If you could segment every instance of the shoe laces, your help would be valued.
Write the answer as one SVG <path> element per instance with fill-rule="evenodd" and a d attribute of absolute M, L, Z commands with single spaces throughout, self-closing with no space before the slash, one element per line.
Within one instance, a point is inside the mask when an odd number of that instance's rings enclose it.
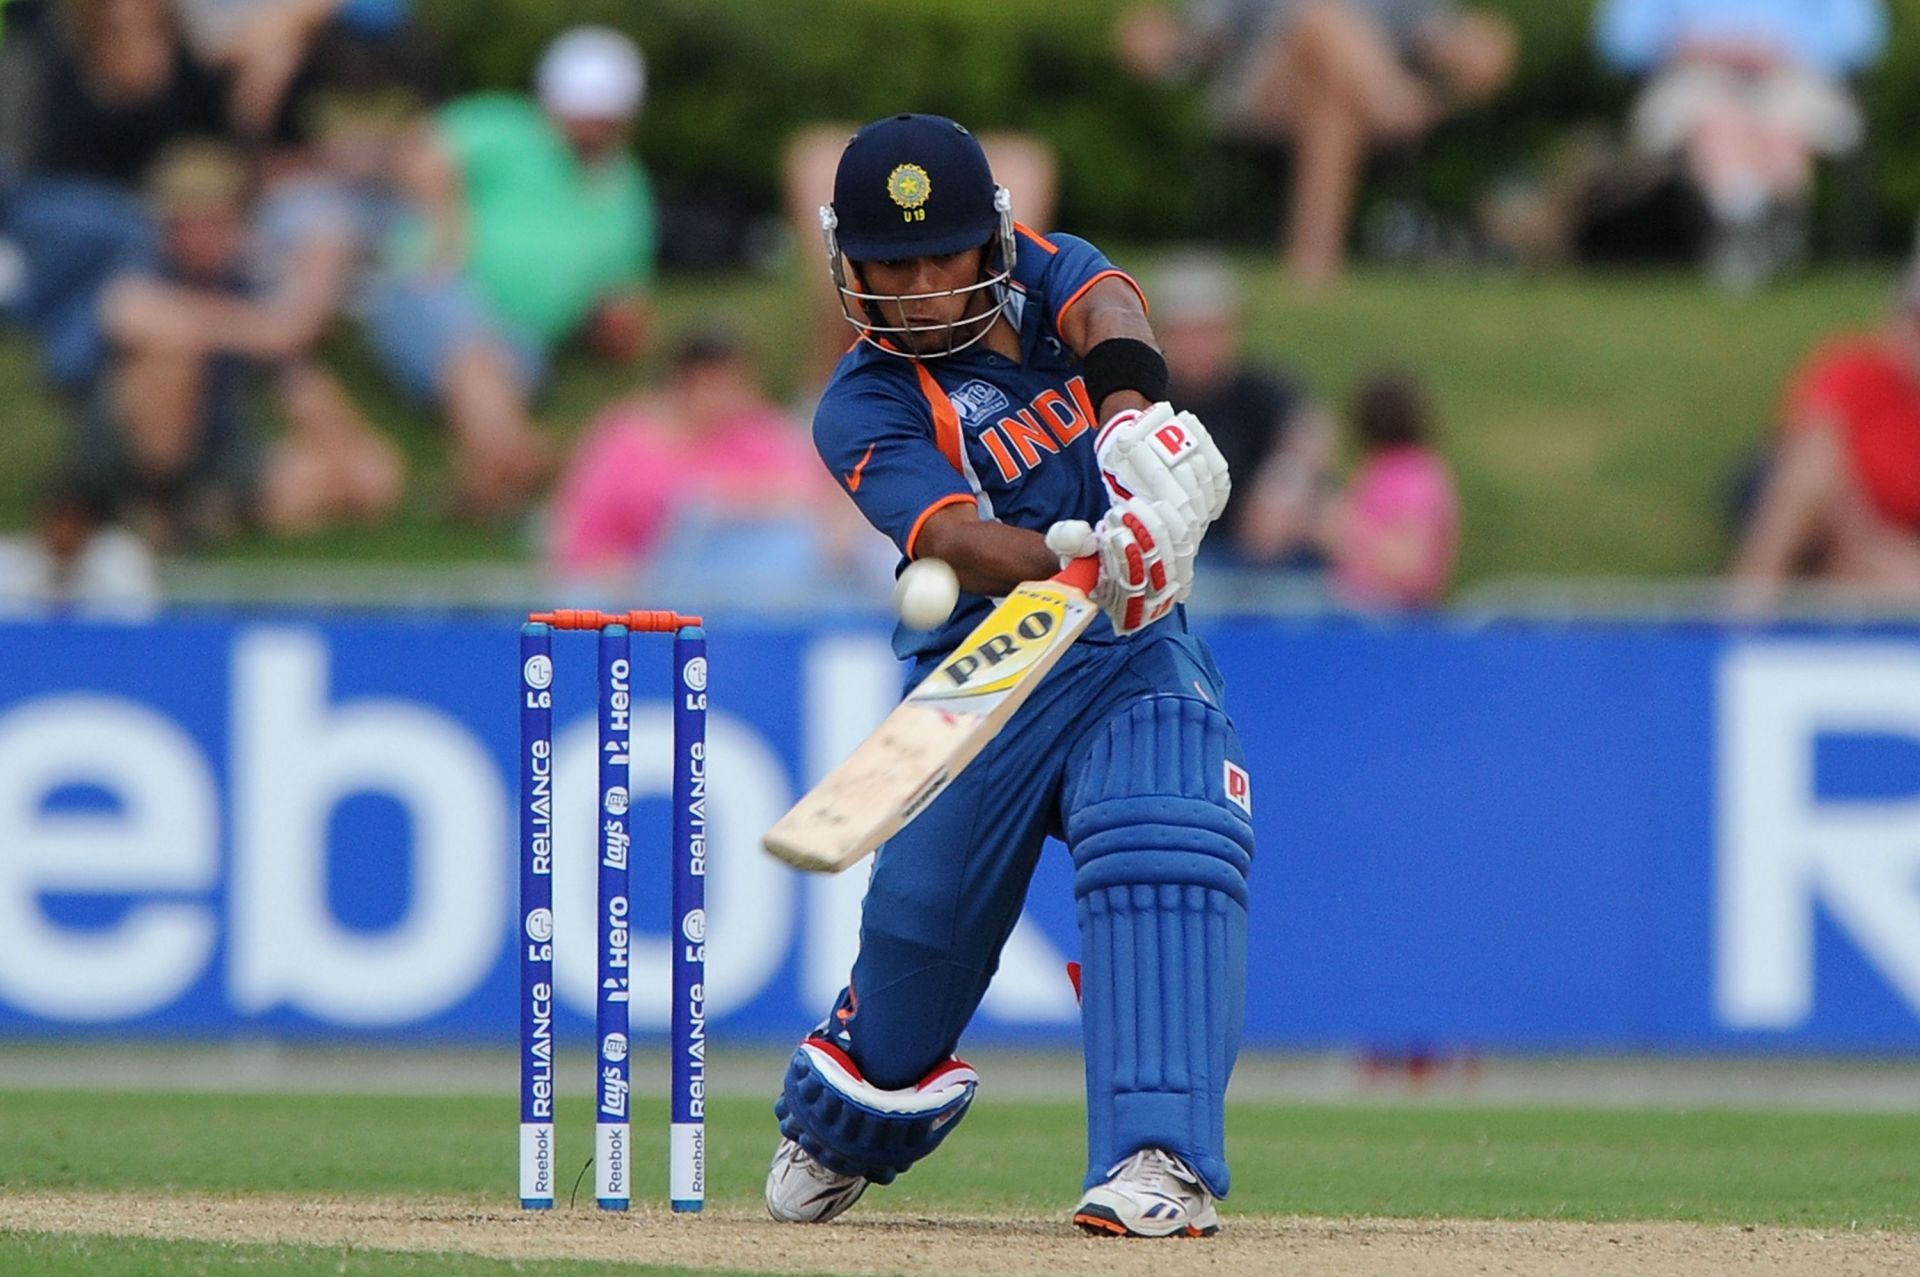
<path fill-rule="evenodd" d="M 851 1183 L 860 1177 L 838 1172 L 827 1166 L 796 1142 L 791 1149 L 791 1159 L 810 1179 L 825 1186 L 838 1187 Z"/>
<path fill-rule="evenodd" d="M 1146 1148 L 1137 1152 L 1114 1169 L 1110 1178 L 1124 1180 L 1147 1191 L 1184 1199 L 1192 1195 L 1198 1185 L 1198 1178 L 1179 1157 L 1158 1148 Z"/>

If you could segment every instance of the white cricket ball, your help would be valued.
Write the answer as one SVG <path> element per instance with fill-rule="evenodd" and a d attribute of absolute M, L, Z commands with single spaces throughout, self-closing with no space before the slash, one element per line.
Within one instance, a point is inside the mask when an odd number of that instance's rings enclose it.
<path fill-rule="evenodd" d="M 933 630 L 950 617 L 958 600 L 959 584 L 953 567 L 938 558 L 923 558 L 909 563 L 896 581 L 893 598 L 895 609 L 905 626 L 919 630 Z"/>

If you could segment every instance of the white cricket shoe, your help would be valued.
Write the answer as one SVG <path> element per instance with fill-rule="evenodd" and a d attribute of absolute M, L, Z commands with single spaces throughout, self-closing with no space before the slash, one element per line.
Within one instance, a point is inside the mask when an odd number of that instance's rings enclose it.
<path fill-rule="evenodd" d="M 789 1223 L 824 1223 L 846 1211 L 861 1197 L 870 1182 L 865 1177 L 838 1173 L 821 1164 L 793 1139 L 784 1138 L 772 1161 L 765 1189 L 766 1210 L 775 1221 Z"/>
<path fill-rule="evenodd" d="M 1074 1211 L 1073 1223 L 1091 1234 L 1131 1237 L 1207 1237 L 1218 1232 L 1219 1222 L 1212 1194 L 1182 1159 L 1157 1147 L 1139 1151 L 1113 1169 L 1107 1181 L 1087 1191 Z"/>

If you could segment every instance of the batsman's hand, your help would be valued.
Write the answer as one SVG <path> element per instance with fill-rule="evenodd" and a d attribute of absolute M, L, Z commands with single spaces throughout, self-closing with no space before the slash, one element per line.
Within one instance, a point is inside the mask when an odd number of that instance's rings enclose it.
<path fill-rule="evenodd" d="M 1154 503 L 1132 498 L 1116 503 L 1096 526 L 1083 520 L 1057 521 L 1046 534 L 1047 545 L 1061 560 L 1063 566 L 1075 559 L 1095 554 L 1100 560 L 1099 578 L 1090 598 L 1108 617 L 1117 634 L 1130 635 L 1163 618 L 1190 593 L 1193 576 L 1193 554 L 1174 551 L 1164 514 Z"/>
<path fill-rule="evenodd" d="M 1096 440 L 1096 451 L 1105 484 L 1116 503 L 1136 496 L 1159 504 L 1183 550 L 1196 549 L 1210 524 L 1221 516 L 1231 492 L 1228 464 L 1202 422 L 1190 412 L 1176 412 L 1170 404 L 1160 401 L 1143 412 L 1130 409 L 1117 413 L 1104 424 Z"/>

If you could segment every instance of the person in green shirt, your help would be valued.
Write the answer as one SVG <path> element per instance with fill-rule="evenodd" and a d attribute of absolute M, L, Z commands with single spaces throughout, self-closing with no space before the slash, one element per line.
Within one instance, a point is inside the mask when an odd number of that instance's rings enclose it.
<path fill-rule="evenodd" d="M 641 352 L 647 327 L 647 293 L 655 256 L 655 217 L 649 183 L 627 146 L 644 95 L 644 67 L 631 40 L 608 28 L 582 27 L 563 33 L 544 53 L 536 77 L 537 99 L 491 92 L 453 102 L 434 115 L 403 163 L 402 180 L 416 210 L 389 243 L 385 268 L 368 301 L 367 321 L 375 348 L 400 386 L 443 410 L 454 438 L 460 495 L 468 513 L 484 518 L 524 506 L 547 475 L 551 454 L 528 409 L 555 346 L 579 333 L 602 355 L 627 360 Z"/>

